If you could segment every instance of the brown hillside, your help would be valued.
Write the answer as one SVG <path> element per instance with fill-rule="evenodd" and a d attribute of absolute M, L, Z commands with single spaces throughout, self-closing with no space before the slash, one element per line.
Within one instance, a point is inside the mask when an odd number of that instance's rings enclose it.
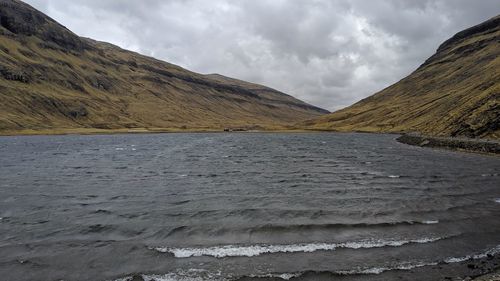
<path fill-rule="evenodd" d="M 500 15 L 483 23 L 460 32 L 442 44 L 434 55 L 410 75 L 397 83 L 347 108 L 301 124 L 313 129 L 348 131 L 388 132 L 407 132 L 414 131 L 429 135 L 479 137 L 500 139 Z"/>
<path fill-rule="evenodd" d="M 319 116 L 328 112 L 270 88 L 217 75 L 201 75 L 171 64 L 122 49 L 110 44 L 79 37 L 50 18 L 24 3 L 16 0 L 0 0 L 0 133 L 12 133 L 37 131 L 48 132 L 61 132 L 75 130 L 144 128 L 155 129 L 221 129 L 227 127 L 258 126 L 271 128 Z"/>

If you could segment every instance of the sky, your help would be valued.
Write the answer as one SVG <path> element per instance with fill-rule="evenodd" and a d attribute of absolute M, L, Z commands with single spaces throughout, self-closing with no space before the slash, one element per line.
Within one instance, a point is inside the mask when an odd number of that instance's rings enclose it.
<path fill-rule="evenodd" d="M 25 0 L 30 4 L 56 20 L 78 35 L 112 43 L 121 47 L 176 64 L 193 71 L 206 74 L 215 73 L 265 85 L 287 93 L 307 102 L 332 111 L 348 106 L 387 87 L 408 75 L 432 55 L 442 42 L 462 30 L 500 14 L 500 2 L 495 0 L 270 0 L 31 0 Z"/>

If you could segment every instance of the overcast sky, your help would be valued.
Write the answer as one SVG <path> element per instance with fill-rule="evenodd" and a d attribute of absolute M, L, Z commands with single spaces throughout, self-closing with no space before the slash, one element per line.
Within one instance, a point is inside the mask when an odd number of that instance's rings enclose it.
<path fill-rule="evenodd" d="M 388 86 L 409 74 L 435 52 L 439 44 L 460 30 L 477 24 L 500 13 L 500 4 L 497 0 L 279 0 L 32 0 L 25 1 L 47 14 L 79 35 L 115 44 L 124 48 L 161 59 L 200 73 L 217 73 L 270 86 L 313 104 L 333 111 L 351 104 Z"/>

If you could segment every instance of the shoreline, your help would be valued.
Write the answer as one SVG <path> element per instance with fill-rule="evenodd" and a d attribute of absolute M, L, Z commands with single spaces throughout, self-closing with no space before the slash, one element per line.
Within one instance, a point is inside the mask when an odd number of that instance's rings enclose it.
<path fill-rule="evenodd" d="M 317 130 L 294 128 L 278 127 L 274 128 L 270 127 L 271 128 L 253 129 L 235 129 L 207 128 L 194 128 L 190 129 L 172 128 L 155 128 L 109 129 L 86 128 L 70 129 L 72 128 L 62 129 L 46 129 L 36 130 L 32 129 L 8 131 L 0 131 L 0 137 L 29 136 L 42 136 L 65 135 L 103 135 L 126 134 L 146 134 L 181 133 L 361 133 L 374 134 L 374 132 L 356 131 Z M 382 134 L 400 134 L 398 133 L 386 132 Z"/>
<path fill-rule="evenodd" d="M 500 155 L 500 142 L 492 140 L 446 137 L 437 137 L 414 134 L 404 134 L 399 137 L 396 140 L 401 143 L 414 146 L 434 148 L 444 149 L 456 151 L 469 152 L 493 155 Z"/>
<path fill-rule="evenodd" d="M 104 135 L 127 134 L 152 134 L 175 133 L 231 133 L 266 132 L 307 132 L 304 130 L 293 130 L 279 129 L 275 130 L 271 129 L 267 130 L 243 130 L 225 131 L 221 129 L 202 128 L 190 129 L 164 128 L 148 128 L 126 129 L 106 129 L 85 128 L 81 129 L 71 129 L 37 130 L 6 131 L 2 132 L 0 130 L 0 137 L 13 136 L 42 136 L 65 135 Z"/>
<path fill-rule="evenodd" d="M 4 131 L 0 131 L 0 137 L 15 136 L 41 136 L 74 135 L 102 135 L 125 134 L 143 134 L 166 133 L 200 133 L 217 132 L 221 130 L 207 129 L 199 129 L 191 130 L 168 128 L 157 128 L 151 129 L 145 128 L 123 129 L 109 129 L 87 128 L 83 128 L 73 129 L 67 128 L 69 129 L 44 129 L 38 130 L 30 129 L 24 130 Z"/>

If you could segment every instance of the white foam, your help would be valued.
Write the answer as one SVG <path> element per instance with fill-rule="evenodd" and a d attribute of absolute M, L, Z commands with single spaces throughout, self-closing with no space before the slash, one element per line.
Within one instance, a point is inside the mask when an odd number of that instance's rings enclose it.
<path fill-rule="evenodd" d="M 439 222 L 439 220 L 425 220 L 420 223 L 424 224 L 438 224 Z"/>
<path fill-rule="evenodd" d="M 124 148 L 118 147 L 119 148 L 115 148 L 115 150 L 120 151 L 124 150 Z"/>
<path fill-rule="evenodd" d="M 203 281 L 208 280 L 201 277 L 191 276 L 184 276 L 173 273 L 168 273 L 170 274 L 160 275 L 144 275 L 142 276 L 145 281 Z"/>
<path fill-rule="evenodd" d="M 350 270 L 344 270 L 334 271 L 333 273 L 341 275 L 377 275 L 387 271 L 396 270 L 409 270 L 421 267 L 437 265 L 437 262 L 420 262 L 410 263 L 406 262 L 390 266 L 375 267 L 365 268 L 358 268 Z M 259 278 L 269 277 L 280 278 L 284 280 L 289 280 L 296 277 L 303 275 L 302 271 L 295 273 L 270 274 L 260 275 L 254 275 L 249 277 L 261 277 Z"/>
<path fill-rule="evenodd" d="M 211 256 L 219 258 L 228 257 L 245 256 L 250 257 L 268 253 L 277 253 L 281 252 L 283 253 L 287 252 L 291 253 L 296 252 L 313 252 L 319 250 L 332 250 L 336 248 L 335 244 L 320 243 L 316 244 L 288 245 L 261 245 L 243 246 L 231 245 L 202 248 L 156 248 L 157 251 L 166 253 L 167 252 L 174 254 L 175 257 L 180 258 L 184 258 L 196 256 Z"/>
<path fill-rule="evenodd" d="M 225 281 L 229 280 L 222 276 L 221 272 L 211 273 L 205 270 L 199 269 L 193 269 L 186 271 L 181 271 L 174 273 L 169 273 L 162 275 L 142 275 L 145 281 Z M 403 262 L 396 264 L 377 267 L 368 267 L 364 268 L 360 267 L 353 269 L 332 272 L 341 275 L 358 275 L 362 274 L 369 275 L 376 275 L 387 271 L 398 270 L 411 270 L 417 268 L 428 266 L 435 266 L 441 263 L 437 261 L 416 261 L 412 262 Z M 466 261 L 470 259 L 481 259 L 486 257 L 489 255 L 495 255 L 500 253 L 500 245 L 489 249 L 481 253 L 472 255 L 468 255 L 460 257 L 453 257 L 445 258 L 442 262 L 449 263 L 457 263 Z M 279 278 L 283 280 L 289 280 L 303 275 L 303 272 L 291 272 L 289 273 L 270 273 L 259 275 L 249 275 L 249 277 L 266 278 Z M 131 281 L 133 277 L 126 277 L 124 278 L 117 279 L 114 281 Z M 413 241 L 428 241 L 423 239 Z"/>
<path fill-rule="evenodd" d="M 283 273 L 285 274 L 281 274 L 276 277 L 278 277 L 285 280 L 291 280 L 289 279 L 294 278 L 300 276 L 300 274 L 294 273 Z"/>
<path fill-rule="evenodd" d="M 297 273 L 287 273 L 277 274 L 273 273 L 258 275 L 249 275 L 249 277 L 254 278 L 279 278 L 285 280 L 290 280 L 290 279 L 298 277 L 302 275 L 303 274 L 299 272 Z"/>
<path fill-rule="evenodd" d="M 468 255 L 460 257 L 451 257 L 444 260 L 445 263 L 456 263 L 461 262 L 472 259 L 474 260 L 476 259 L 480 259 L 485 258 L 489 255 L 495 255 L 500 253 L 500 245 L 497 245 L 497 246 L 486 251 L 485 252 L 473 255 Z"/>
<path fill-rule="evenodd" d="M 144 274 L 140 276 L 146 281 L 226 281 L 228 280 L 222 277 L 220 272 L 211 273 L 205 270 L 201 269 L 191 269 L 186 271 L 180 270 L 176 272 L 172 272 L 160 275 L 154 274 Z M 117 279 L 114 281 L 131 281 L 133 277 L 128 277 Z"/>
<path fill-rule="evenodd" d="M 398 175 L 390 175 L 387 177 L 392 178 L 400 178 L 400 176 Z"/>
<path fill-rule="evenodd" d="M 364 268 L 358 268 L 350 270 L 346 270 L 336 271 L 335 273 L 342 275 L 355 275 L 364 274 L 368 275 L 372 274 L 375 275 L 380 274 L 387 271 L 398 270 L 409 270 L 421 267 L 430 266 L 434 266 L 439 264 L 439 262 L 433 261 L 426 262 L 424 261 L 417 261 L 413 262 L 405 262 L 393 265 L 387 266 Z M 482 253 L 473 255 L 469 255 L 460 257 L 450 257 L 443 260 L 446 263 L 458 263 L 466 261 L 472 259 L 481 259 L 486 257 L 490 255 L 500 254 L 500 245 L 497 245 L 496 247 L 489 249 Z M 294 277 L 300 276 L 302 273 L 294 273 Z M 274 277 L 279 277 L 279 275 L 275 274 Z"/>
<path fill-rule="evenodd" d="M 258 256 L 263 254 L 284 253 L 291 253 L 302 252 L 306 253 L 318 251 L 331 251 L 340 248 L 358 249 L 365 248 L 396 247 L 412 243 L 430 243 L 443 239 L 439 237 L 437 238 L 424 238 L 408 240 L 369 240 L 353 242 L 335 243 L 308 243 L 300 244 L 278 245 L 250 245 L 246 246 L 238 245 L 229 245 L 200 248 L 183 248 L 161 247 L 153 248 L 159 252 L 172 254 L 178 258 L 184 258 L 202 256 L 210 256 L 218 258 L 244 256 L 249 257 Z"/>
<path fill-rule="evenodd" d="M 436 265 L 439 263 L 435 262 L 418 262 L 414 263 L 402 263 L 391 266 L 383 267 L 361 268 L 351 270 L 341 271 L 335 272 L 342 275 L 348 275 L 367 274 L 365 275 L 372 274 L 380 274 L 387 271 L 396 270 L 409 270 L 421 267 L 428 266 Z"/>
<path fill-rule="evenodd" d="M 466 256 L 462 257 L 453 257 L 447 258 L 443 261 L 446 263 L 458 263 L 464 261 L 465 261 L 471 258 L 470 256 Z"/>
<path fill-rule="evenodd" d="M 500 203 L 500 198 L 497 198 L 493 200 L 495 201 L 493 202 Z"/>

